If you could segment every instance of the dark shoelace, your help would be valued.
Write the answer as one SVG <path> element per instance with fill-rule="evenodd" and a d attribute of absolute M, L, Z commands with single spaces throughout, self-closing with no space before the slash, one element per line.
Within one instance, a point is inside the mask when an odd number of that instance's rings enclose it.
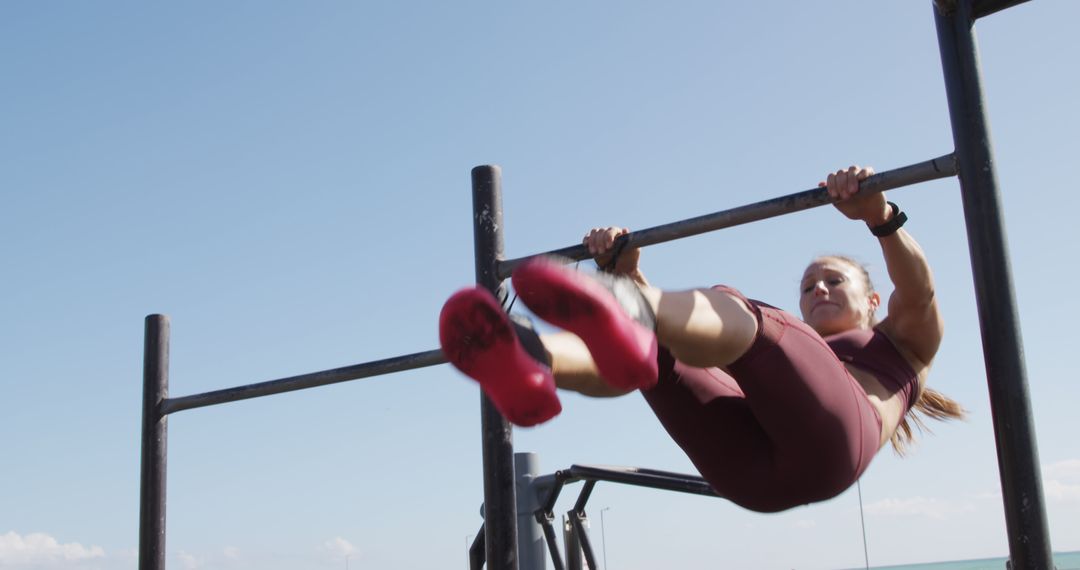
<path fill-rule="evenodd" d="M 614 248 L 611 259 L 600 269 L 603 271 L 609 273 L 613 271 L 621 254 L 627 246 L 629 241 L 628 239 L 615 240 Z"/>
<path fill-rule="evenodd" d="M 507 304 L 507 297 L 504 293 L 503 299 L 499 300 L 500 305 L 503 306 L 504 310 L 507 314 L 510 314 L 512 308 L 518 297 L 516 291 L 513 296 L 509 300 L 509 304 Z M 622 250 L 625 246 L 625 242 L 617 246 L 612 261 L 604 269 L 605 271 L 614 267 L 614 264 Z M 574 270 L 580 270 L 580 260 L 574 264 Z"/>

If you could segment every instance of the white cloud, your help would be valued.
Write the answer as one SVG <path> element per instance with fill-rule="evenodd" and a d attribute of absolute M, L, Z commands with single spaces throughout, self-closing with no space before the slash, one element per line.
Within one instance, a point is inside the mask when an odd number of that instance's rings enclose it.
<path fill-rule="evenodd" d="M 866 506 L 865 512 L 876 515 L 893 516 L 915 516 L 943 520 L 952 515 L 975 511 L 974 506 L 969 504 L 956 504 L 934 498 L 913 497 L 904 499 L 892 498 L 877 501 Z"/>
<path fill-rule="evenodd" d="M 238 567 L 238 564 L 244 564 L 242 553 L 238 547 L 227 545 L 218 550 L 200 551 L 193 552 L 185 550 L 178 550 L 175 555 L 179 567 L 185 570 L 216 569 L 231 567 Z"/>
<path fill-rule="evenodd" d="M 131 548 L 127 549 L 123 549 L 115 550 L 109 555 L 110 559 L 116 559 L 124 561 L 137 561 L 139 552 L 137 548 Z"/>
<path fill-rule="evenodd" d="M 1043 483 L 1044 493 L 1048 500 L 1064 502 L 1080 502 L 1080 460 L 1073 459 L 1056 462 L 1043 467 Z"/>
<path fill-rule="evenodd" d="M 183 568 L 187 570 L 195 570 L 203 566 L 203 562 L 199 558 L 192 554 L 185 551 L 180 551 L 177 555 Z"/>
<path fill-rule="evenodd" d="M 1043 473 L 1045 478 L 1065 480 L 1073 482 L 1080 482 L 1080 459 L 1073 459 L 1056 462 L 1043 467 Z"/>
<path fill-rule="evenodd" d="M 1002 501 L 1002 494 L 1000 490 L 989 491 L 980 493 L 974 495 L 974 498 L 980 500 L 988 500 L 998 502 Z"/>
<path fill-rule="evenodd" d="M 814 520 L 800 519 L 795 522 L 794 524 L 795 528 L 806 529 L 816 528 L 817 524 Z"/>
<path fill-rule="evenodd" d="M 1042 465 L 1041 469 L 1042 475 L 1044 496 L 1048 501 L 1067 502 L 1080 502 L 1080 460 L 1070 459 Z M 979 494 L 974 498 L 999 502 L 1003 500 L 1000 488 L 993 491 Z"/>
<path fill-rule="evenodd" d="M 85 547 L 81 544 L 75 542 L 62 544 L 55 538 L 43 533 L 31 533 L 23 536 L 13 531 L 0 535 L 0 567 L 10 566 L 19 567 L 64 562 L 71 562 L 104 557 L 106 552 L 98 546 Z"/>
<path fill-rule="evenodd" d="M 320 550 L 328 555 L 339 558 L 356 554 L 357 550 L 353 545 L 343 538 L 336 537 L 325 542 Z"/>
<path fill-rule="evenodd" d="M 1050 500 L 1065 502 L 1080 502 L 1080 485 L 1070 485 L 1057 480 L 1045 480 L 1043 489 L 1045 497 Z"/>

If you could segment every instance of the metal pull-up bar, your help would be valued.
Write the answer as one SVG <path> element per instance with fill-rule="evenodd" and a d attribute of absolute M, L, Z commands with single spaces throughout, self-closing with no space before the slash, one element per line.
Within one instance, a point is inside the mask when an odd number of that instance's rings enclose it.
<path fill-rule="evenodd" d="M 627 467 L 572 465 L 569 469 L 558 471 L 551 475 L 536 477 L 531 485 L 542 495 L 546 488 L 547 498 L 534 515 L 543 530 L 550 555 L 556 570 L 564 570 L 561 563 L 552 525 L 554 518 L 553 510 L 560 491 L 565 484 L 581 481 L 585 483 L 573 507 L 567 514 L 574 535 L 589 568 L 597 568 L 596 558 L 584 525 L 587 519 L 585 507 L 596 484 L 603 481 L 714 497 L 720 497 L 702 477 L 651 469 Z M 567 545 L 568 555 L 571 548 Z"/>
<path fill-rule="evenodd" d="M 972 16 L 974 20 L 997 12 L 1030 1 L 1028 0 L 974 0 L 972 10 Z M 956 0 L 938 0 L 938 4 L 946 4 L 951 3 L 955 4 Z"/>
<path fill-rule="evenodd" d="M 554 527 L 554 509 L 561 492 L 566 485 L 579 482 L 585 482 L 574 506 L 567 514 L 571 527 L 589 568 L 596 568 L 596 560 L 583 522 L 587 520 L 585 507 L 598 481 L 721 498 L 702 476 L 637 467 L 577 465 L 545 475 L 535 474 L 536 458 L 534 454 L 516 453 L 516 477 L 518 489 L 530 497 L 518 499 L 519 521 L 522 513 L 528 513 L 540 525 L 551 560 L 556 570 L 567 570 L 561 560 Z M 521 570 L 538 570 L 545 567 L 542 554 L 534 549 L 539 545 L 527 539 L 518 543 L 520 547 L 532 552 L 519 552 Z M 470 570 L 480 570 L 485 562 L 485 521 L 469 549 Z"/>
<path fill-rule="evenodd" d="M 833 203 L 826 189 L 816 188 L 709 214 L 636 231 L 619 238 L 629 247 L 643 247 L 797 212 Z M 955 155 L 949 154 L 919 163 L 875 174 L 860 183 L 859 193 L 877 193 L 932 180 L 954 176 L 958 173 Z M 583 245 L 579 244 L 547 252 L 542 255 L 555 255 L 578 261 L 593 257 Z M 500 278 L 509 277 L 515 268 L 533 256 L 498 261 L 498 271 Z"/>
<path fill-rule="evenodd" d="M 166 417 L 176 412 L 432 366 L 445 363 L 447 358 L 438 349 L 175 398 L 168 398 L 168 318 L 162 315 L 147 316 L 144 386 L 142 543 L 149 545 L 140 554 L 149 558 L 140 565 L 144 568 L 163 569 L 165 496 L 164 488 Z M 642 247 L 826 205 L 832 202 L 825 189 L 816 188 L 705 215 L 637 231 L 622 237 L 634 246 Z M 860 183 L 860 192 L 880 192 L 931 180 L 954 176 L 957 172 L 956 159 L 952 153 L 934 159 L 876 174 Z M 494 259 L 495 266 L 478 267 L 477 282 L 497 293 L 514 268 L 529 257 L 502 261 L 501 238 L 484 247 L 486 251 L 478 259 Z M 482 423 L 498 425 L 485 427 L 485 432 L 509 434 L 509 424 L 485 401 Z M 496 197 L 486 208 L 477 206 L 477 211 L 489 212 L 488 216 L 477 216 L 477 226 L 499 227 L 502 213 Z M 474 195 L 477 184 L 490 189 L 498 186 L 497 167 L 479 167 L 474 170 Z M 504 462 L 484 471 L 493 480 L 513 480 L 513 466 Z M 590 257 L 584 246 L 577 245 L 545 253 L 581 260 Z M 508 443 L 499 443 L 499 458 L 513 452 Z M 507 532 L 509 525 L 488 525 L 497 532 Z M 509 537 L 499 537 L 488 544 L 505 544 Z M 506 485 L 487 482 L 506 491 Z M 494 440 L 502 442 L 509 438 L 498 436 Z M 492 461 L 490 450 L 484 454 Z M 492 506 L 501 501 L 487 501 Z"/>
<path fill-rule="evenodd" d="M 441 364 L 448 362 L 439 349 L 391 358 L 258 383 L 175 398 L 167 398 L 162 401 L 160 407 L 162 414 L 170 414 L 179 411 L 310 388 Z"/>
<path fill-rule="evenodd" d="M 160 412 L 165 415 L 181 411 L 338 383 L 442 364 L 448 362 L 439 349 L 401 356 L 186 396 L 164 399 L 160 404 Z M 636 231 L 620 238 L 637 247 L 643 247 L 800 211 L 833 203 L 825 189 L 816 188 L 709 214 Z M 931 160 L 875 174 L 860 183 L 860 193 L 875 193 L 956 175 L 955 155 L 949 154 Z M 545 253 L 577 260 L 591 258 L 584 246 L 577 245 Z M 504 279 L 530 256 L 498 262 L 500 279 Z"/>
<path fill-rule="evenodd" d="M 512 428 L 483 395 L 481 402 L 482 445 L 484 486 L 484 538 L 485 558 L 493 569 L 518 569 L 518 534 L 514 478 Z M 496 165 L 477 166 L 472 170 L 475 250 L 477 283 L 501 299 L 505 290 L 504 281 L 520 264 L 537 255 L 556 255 L 573 260 L 582 260 L 591 257 L 582 244 L 515 259 L 503 260 L 503 231 L 501 199 L 501 172 Z M 833 202 L 825 188 L 816 188 L 772 199 L 634 232 L 618 238 L 630 246 L 647 246 L 830 204 Z M 859 191 L 865 193 L 881 192 L 923 182 L 958 175 L 958 166 L 955 154 L 949 154 L 931 160 L 879 173 L 860 182 Z"/>
<path fill-rule="evenodd" d="M 1012 567 L 1018 570 L 1040 570 L 1053 567 L 1030 403 L 993 158 L 982 95 L 973 21 L 1028 0 L 934 0 L 935 18 L 956 153 L 873 176 L 860 185 L 861 191 L 881 191 L 958 174 L 964 206 L 995 431 Z M 146 320 L 141 464 L 139 570 L 165 570 L 165 486 L 167 415 L 178 411 L 351 380 L 444 363 L 446 358 L 436 350 L 180 398 L 168 399 L 169 319 L 163 315 L 149 315 Z M 492 570 L 518 569 L 512 429 L 485 397 L 481 400 L 485 504 L 484 557 Z M 503 260 L 501 192 L 498 167 L 482 166 L 472 171 L 476 270 L 476 282 L 499 296 L 504 289 L 503 280 L 526 258 Z M 651 245 L 828 204 L 830 200 L 824 190 L 812 190 L 631 233 L 622 238 L 635 247 Z M 580 260 L 590 257 L 582 245 L 546 252 Z"/>

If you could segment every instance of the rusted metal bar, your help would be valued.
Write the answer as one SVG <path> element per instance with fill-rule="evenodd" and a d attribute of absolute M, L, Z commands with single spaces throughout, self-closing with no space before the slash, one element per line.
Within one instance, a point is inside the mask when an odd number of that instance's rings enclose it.
<path fill-rule="evenodd" d="M 162 404 L 162 414 L 170 414 L 180 411 L 309 388 L 442 364 L 447 362 L 440 349 L 428 351 L 338 368 L 242 386 L 164 400 Z"/>
<path fill-rule="evenodd" d="M 697 217 L 635 231 L 619 238 L 619 242 L 626 242 L 626 247 L 643 247 L 792 213 L 831 204 L 832 200 L 825 189 L 817 188 Z M 860 192 L 867 193 L 881 192 L 932 180 L 954 176 L 957 170 L 953 153 L 933 159 L 876 174 L 860 183 Z M 577 261 L 591 258 L 585 246 L 579 244 L 542 253 L 537 255 L 554 255 Z M 506 260 L 498 263 L 498 275 L 503 278 L 508 277 L 516 267 L 535 255 Z"/>

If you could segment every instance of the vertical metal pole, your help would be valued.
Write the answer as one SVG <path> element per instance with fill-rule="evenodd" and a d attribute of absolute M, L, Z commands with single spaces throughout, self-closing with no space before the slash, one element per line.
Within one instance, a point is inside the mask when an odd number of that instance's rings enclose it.
<path fill-rule="evenodd" d="M 971 0 L 936 0 L 935 16 L 959 173 L 974 278 L 998 457 L 1012 567 L 1017 570 L 1045 570 L 1053 565 L 1024 361 L 992 149 L 983 100 Z"/>
<path fill-rule="evenodd" d="M 483 524 L 477 534 L 471 546 L 468 551 L 469 557 L 469 566 L 470 570 L 482 570 L 485 563 L 485 555 L 484 540 L 485 530 Z"/>
<path fill-rule="evenodd" d="M 585 567 L 589 570 L 595 570 L 597 567 L 595 556 L 586 528 L 590 525 L 589 520 L 583 511 L 571 511 L 567 514 L 575 534 L 579 549 L 584 557 L 585 563 Z"/>
<path fill-rule="evenodd" d="M 610 507 L 603 507 L 600 512 L 601 522 L 602 538 L 603 564 L 604 570 L 608 570 L 608 567 L 606 553 L 606 534 L 604 520 L 604 512 L 610 509 Z"/>
<path fill-rule="evenodd" d="M 160 404 L 168 395 L 169 342 L 170 324 L 167 316 L 156 314 L 147 316 L 145 320 L 144 353 L 144 383 L 142 428 L 139 558 L 139 570 L 165 570 L 166 467 L 167 417 L 160 413 Z"/>
<path fill-rule="evenodd" d="M 543 531 L 534 513 L 541 508 L 537 493 L 532 483 L 539 472 L 539 462 L 538 455 L 534 453 L 514 453 L 515 462 L 517 506 L 518 538 L 518 554 L 520 570 L 546 570 L 545 545 Z"/>
<path fill-rule="evenodd" d="M 578 539 L 579 535 L 574 526 L 574 512 L 563 515 L 564 544 L 566 552 L 566 560 L 565 564 L 566 570 L 583 570 L 583 566 L 584 560 L 581 545 Z"/>
<path fill-rule="evenodd" d="M 517 526 L 512 434 L 511 426 L 486 397 L 482 394 L 481 421 L 483 444 L 484 504 L 486 561 L 490 570 L 517 570 Z M 486 165 L 475 167 L 472 171 L 475 258 L 477 283 L 492 292 L 500 299 L 505 298 L 505 289 L 497 273 L 497 262 L 503 258 L 503 237 L 500 170 L 497 166 Z"/>

